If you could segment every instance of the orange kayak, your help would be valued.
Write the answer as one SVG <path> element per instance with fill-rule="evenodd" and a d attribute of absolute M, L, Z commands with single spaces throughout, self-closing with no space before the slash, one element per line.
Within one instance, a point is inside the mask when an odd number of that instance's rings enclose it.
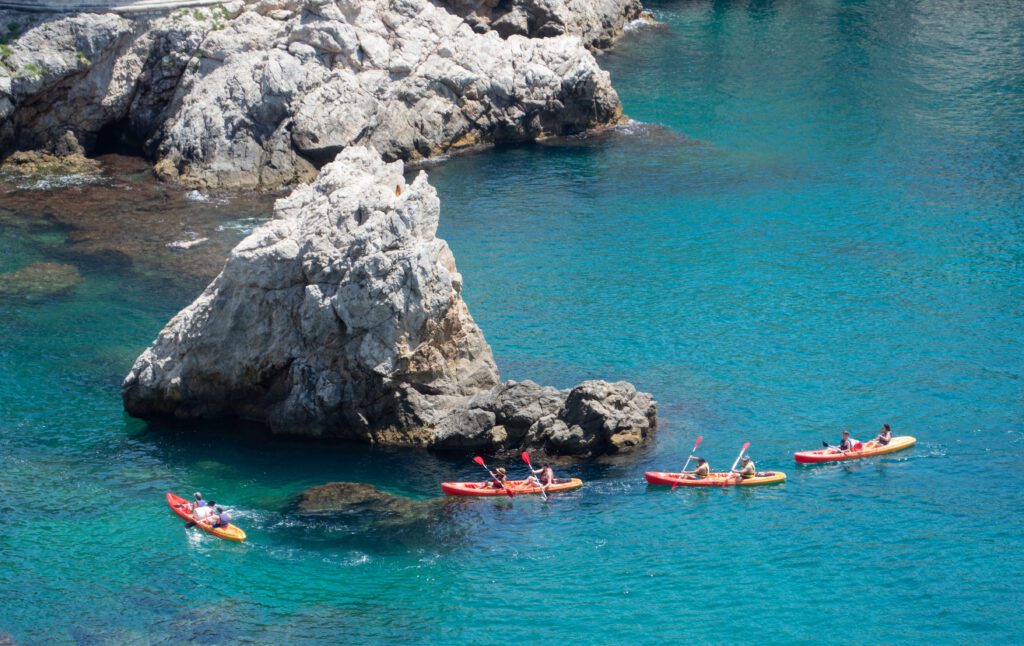
<path fill-rule="evenodd" d="M 197 522 L 195 526 L 207 533 L 229 541 L 241 542 L 245 540 L 246 536 L 245 532 L 236 526 L 229 523 L 227 527 L 220 527 L 214 528 L 209 522 Z M 188 522 L 193 522 L 194 518 L 189 510 L 189 505 L 188 501 L 171 493 L 167 493 L 166 498 L 171 510 L 181 518 Z"/>
<path fill-rule="evenodd" d="M 873 441 L 865 442 L 861 450 L 857 451 L 841 452 L 837 449 L 827 448 L 811 451 L 794 453 L 795 462 L 807 464 L 844 461 L 881 455 L 907 449 L 913 446 L 916 442 L 916 438 L 909 436 L 893 437 L 888 445 L 878 445 Z"/>
<path fill-rule="evenodd" d="M 487 497 L 502 496 L 507 496 L 508 492 L 503 488 L 494 488 L 494 482 L 489 481 L 485 482 L 441 482 L 441 489 L 446 495 L 455 496 Z M 570 479 L 556 479 L 546 490 L 547 494 L 574 490 L 583 486 L 582 480 L 575 478 Z M 523 486 L 525 481 L 509 481 L 509 489 L 513 495 L 523 495 L 540 494 L 542 490 L 538 485 Z"/>
<path fill-rule="evenodd" d="M 757 476 L 745 479 L 741 479 L 733 474 L 722 472 L 712 472 L 707 477 L 700 479 L 686 479 L 681 473 L 663 472 L 645 472 L 645 478 L 649 484 L 656 485 L 703 486 L 748 486 L 772 484 L 786 481 L 786 474 L 779 471 L 768 471 L 766 472 L 759 472 Z"/>

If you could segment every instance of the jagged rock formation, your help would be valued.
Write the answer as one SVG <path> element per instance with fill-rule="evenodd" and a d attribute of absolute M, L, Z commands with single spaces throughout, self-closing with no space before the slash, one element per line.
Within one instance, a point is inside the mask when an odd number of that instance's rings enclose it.
<path fill-rule="evenodd" d="M 154 160 L 160 176 L 203 188 L 281 187 L 307 181 L 344 147 L 372 144 L 386 159 L 414 160 L 492 143 L 521 141 L 574 133 L 615 122 L 622 110 L 609 78 L 582 44 L 605 44 L 638 9 L 636 0 L 514 2 L 504 14 L 500 5 L 453 8 L 425 0 L 253 0 L 174 12 L 162 17 L 124 17 L 112 14 L 82 14 L 23 25 L 0 49 L 0 155 L 16 150 L 42 149 L 59 154 L 91 152 L 104 137 L 113 135 L 141 145 Z M 509 16 L 529 13 L 525 29 L 500 27 L 518 22 Z"/>
<path fill-rule="evenodd" d="M 478 33 L 495 30 L 503 37 L 518 35 L 533 37 L 548 37 L 570 34 L 580 35 L 587 46 L 593 48 L 607 48 L 630 21 L 638 19 L 644 14 L 640 0 L 440 0 L 443 4 L 467 20 Z"/>
<path fill-rule="evenodd" d="M 435 237 L 440 203 L 424 172 L 407 185 L 402 162 L 386 163 L 371 149 L 350 146 L 322 170 L 317 180 L 276 203 L 275 220 L 257 229 L 233 250 L 222 272 L 194 302 L 173 318 L 151 347 L 137 359 L 122 388 L 126 409 L 135 416 L 239 417 L 263 422 L 276 432 L 394 444 L 497 450 L 525 447 L 583 456 L 624 450 L 643 443 L 655 426 L 654 401 L 628 384 L 584 383 L 568 393 L 526 382 L 501 384 L 491 351 L 461 297 L 462 280 L 446 242 Z"/>

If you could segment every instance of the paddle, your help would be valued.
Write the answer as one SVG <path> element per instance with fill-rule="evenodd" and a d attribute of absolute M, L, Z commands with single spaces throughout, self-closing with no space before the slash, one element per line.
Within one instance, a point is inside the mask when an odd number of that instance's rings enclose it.
<path fill-rule="evenodd" d="M 532 466 L 528 452 L 524 451 L 521 455 L 521 457 L 528 466 L 532 474 L 533 470 Z M 541 493 L 543 500 L 547 500 L 546 485 L 542 484 L 538 478 L 537 482 L 540 487 Z"/>
<path fill-rule="evenodd" d="M 750 442 L 746 442 L 742 447 L 740 452 L 733 464 L 729 472 L 730 475 L 736 471 L 735 467 L 736 467 L 746 451 L 749 448 Z M 729 479 L 728 475 L 723 481 L 723 488 L 725 487 Z"/>
<path fill-rule="evenodd" d="M 682 473 L 685 473 L 691 460 L 694 456 L 693 454 L 697 449 L 702 441 L 702 436 L 699 436 L 696 441 L 694 446 L 689 455 L 687 460 L 681 472 L 680 477 L 682 477 Z M 673 485 L 671 491 L 674 491 L 677 487 L 679 483 L 679 479 L 676 479 L 676 481 Z"/>
<path fill-rule="evenodd" d="M 513 499 L 514 495 L 512 492 L 486 465 L 482 457 L 480 456 L 475 456 L 473 460 L 475 462 L 487 470 L 492 479 L 501 486 L 509 497 Z"/>

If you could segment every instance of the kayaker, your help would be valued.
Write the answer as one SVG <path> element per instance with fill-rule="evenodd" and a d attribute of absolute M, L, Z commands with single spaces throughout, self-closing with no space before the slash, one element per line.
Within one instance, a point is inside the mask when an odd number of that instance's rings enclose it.
<path fill-rule="evenodd" d="M 887 423 L 885 423 L 880 434 L 876 437 L 874 441 L 876 445 L 881 446 L 885 446 L 889 444 L 892 439 L 892 435 L 890 425 Z"/>
<path fill-rule="evenodd" d="M 529 468 L 533 475 L 529 476 L 524 485 L 534 484 L 545 488 L 554 483 L 555 479 L 552 467 L 548 462 L 544 462 L 539 469 Z M 535 476 L 539 474 L 539 478 Z"/>
<path fill-rule="evenodd" d="M 750 457 L 745 455 L 742 459 L 742 466 L 738 474 L 743 479 L 747 479 L 755 477 L 757 474 L 755 464 Z"/>
<path fill-rule="evenodd" d="M 860 443 L 856 439 L 851 438 L 848 430 L 844 430 L 842 433 L 842 438 L 837 448 L 841 452 L 846 452 L 855 450 L 856 445 Z"/>
<path fill-rule="evenodd" d="M 696 457 L 697 466 L 694 471 L 686 473 L 686 478 L 695 480 L 707 478 L 710 472 L 710 467 L 708 463 L 704 458 Z"/>
<path fill-rule="evenodd" d="M 210 501 L 209 503 L 205 503 L 201 506 L 196 508 L 192 513 L 194 521 L 201 522 L 209 522 L 210 517 L 214 514 L 215 501 Z"/>
<path fill-rule="evenodd" d="M 213 528 L 226 527 L 230 524 L 231 517 L 221 506 L 215 507 L 216 513 L 213 517 L 212 526 Z"/>
<path fill-rule="evenodd" d="M 198 508 L 205 507 L 207 503 L 204 501 L 200 492 L 195 492 L 193 501 L 190 503 L 188 503 L 190 512 L 194 512 Z"/>
<path fill-rule="evenodd" d="M 500 467 L 495 470 L 495 479 L 491 483 L 491 488 L 499 489 L 508 488 L 509 484 L 506 474 L 506 468 Z"/>

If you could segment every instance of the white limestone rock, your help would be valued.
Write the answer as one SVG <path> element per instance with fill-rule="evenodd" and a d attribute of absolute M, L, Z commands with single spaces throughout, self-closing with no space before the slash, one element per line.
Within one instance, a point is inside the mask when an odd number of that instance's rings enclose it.
<path fill-rule="evenodd" d="M 250 6 L 221 31 L 208 35 L 178 90 L 175 109 L 160 135 L 158 170 L 166 177 L 205 188 L 275 187 L 304 181 L 346 146 L 373 145 L 387 160 L 415 160 L 481 144 L 524 141 L 578 132 L 612 122 L 621 115 L 621 106 L 608 78 L 576 36 L 536 39 L 475 33 L 461 17 L 427 0 L 372 0 L 367 2 L 309 0 Z"/>
<path fill-rule="evenodd" d="M 277 202 L 274 220 L 256 230 L 233 250 L 223 270 L 197 300 L 177 315 L 135 363 L 122 388 L 127 410 L 138 415 L 168 414 L 183 417 L 235 416 L 264 422 L 277 432 L 386 441 L 412 442 L 420 422 L 416 415 L 440 404 L 420 400 L 462 398 L 497 385 L 498 375 L 489 347 L 460 297 L 461 281 L 446 242 L 435 237 L 440 202 L 422 172 L 410 185 L 404 182 L 402 162 L 386 164 L 371 148 L 351 147 L 323 169 L 318 179 Z"/>

